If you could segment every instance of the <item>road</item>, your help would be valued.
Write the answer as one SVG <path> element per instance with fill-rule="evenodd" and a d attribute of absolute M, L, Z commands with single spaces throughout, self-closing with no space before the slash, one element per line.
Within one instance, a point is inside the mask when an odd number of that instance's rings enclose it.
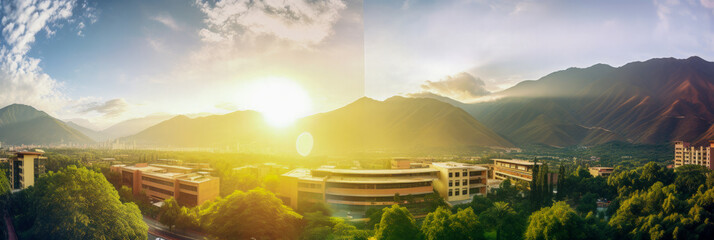
<path fill-rule="evenodd" d="M 171 231 L 165 226 L 155 220 L 148 218 L 144 216 L 143 220 L 149 226 L 148 240 L 159 240 L 163 239 L 170 240 L 203 240 L 208 238 L 195 233 L 176 233 Z"/>

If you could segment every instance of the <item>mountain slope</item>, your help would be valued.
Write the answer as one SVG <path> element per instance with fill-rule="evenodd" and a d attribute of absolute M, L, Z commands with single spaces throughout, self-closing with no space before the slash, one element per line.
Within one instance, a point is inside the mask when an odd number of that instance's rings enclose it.
<path fill-rule="evenodd" d="M 174 117 L 174 115 L 163 114 L 161 115 L 152 115 L 140 118 L 136 118 L 123 121 L 113 125 L 101 131 L 103 135 L 107 136 L 108 139 L 114 139 L 128 136 L 136 134 L 146 129 L 159 123 Z"/>
<path fill-rule="evenodd" d="M 259 113 L 251 111 L 240 111 L 229 114 L 203 117 L 193 119 L 183 116 L 178 116 L 149 128 L 135 135 L 121 139 L 145 145 L 181 147 L 233 147 L 237 145 L 244 151 L 281 151 L 294 153 L 296 136 L 304 132 L 309 132 L 314 138 L 314 152 L 327 154 L 353 152 L 376 151 L 411 151 L 424 149 L 453 148 L 465 149 L 484 146 L 509 147 L 513 145 L 480 123 L 463 110 L 446 103 L 431 99 L 420 99 L 395 97 L 384 101 L 378 101 L 367 98 L 360 99 L 339 109 L 306 117 L 298 120 L 291 128 L 275 129 L 267 125 Z"/>
<path fill-rule="evenodd" d="M 63 122 L 54 118 L 49 115 L 30 106 L 18 104 L 13 104 L 0 109 L 0 141 L 4 143 L 13 145 L 30 144 L 44 144 L 73 143 L 84 144 L 93 142 L 91 139 L 80 132 L 70 127 Z"/>
<path fill-rule="evenodd" d="M 68 121 L 64 123 L 70 127 L 76 130 L 90 138 L 94 141 L 95 141 L 99 142 L 109 140 L 107 136 L 101 132 L 100 131 L 96 131 L 82 126 L 78 124 L 73 121 Z"/>
<path fill-rule="evenodd" d="M 542 143 L 558 146 L 599 144 L 614 140 L 624 140 L 635 143 L 658 144 L 679 140 L 703 142 L 712 137 L 705 134 L 714 125 L 714 63 L 706 61 L 698 57 L 693 57 L 686 59 L 664 58 L 632 63 L 616 68 L 601 64 L 582 69 L 572 68 L 550 74 L 536 81 L 526 81 L 506 90 L 494 94 L 499 100 L 479 103 L 459 105 L 490 128 L 519 144 Z"/>

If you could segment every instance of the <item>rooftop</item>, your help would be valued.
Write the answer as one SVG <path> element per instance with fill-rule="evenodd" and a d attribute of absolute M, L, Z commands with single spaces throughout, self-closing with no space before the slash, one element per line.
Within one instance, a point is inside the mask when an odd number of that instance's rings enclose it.
<path fill-rule="evenodd" d="M 467 168 L 475 170 L 479 170 L 484 171 L 489 169 L 479 166 L 465 163 L 451 162 L 435 162 L 431 165 L 438 167 L 449 169 L 460 168 Z"/>
<path fill-rule="evenodd" d="M 374 175 L 395 174 L 402 174 L 423 173 L 438 172 L 438 170 L 430 168 L 401 169 L 335 169 L 323 168 L 322 167 L 313 171 L 319 171 L 332 173 L 343 174 L 368 175 Z"/>
<path fill-rule="evenodd" d="M 533 165 L 535 164 L 531 161 L 515 159 L 493 159 L 494 161 L 511 163 L 515 164 L 524 165 Z M 542 165 L 544 163 L 540 162 L 539 161 L 538 165 Z"/>

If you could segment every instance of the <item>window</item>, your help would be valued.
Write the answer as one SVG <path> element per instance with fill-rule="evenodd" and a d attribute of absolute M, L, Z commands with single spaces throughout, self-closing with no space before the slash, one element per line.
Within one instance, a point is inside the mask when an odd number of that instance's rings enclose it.
<path fill-rule="evenodd" d="M 458 181 L 455 181 L 455 186 L 460 186 L 460 181 L 456 180 Z"/>
<path fill-rule="evenodd" d="M 453 181 L 450 180 L 449 183 L 449 187 L 452 187 L 453 185 Z"/>
<path fill-rule="evenodd" d="M 449 178 L 452 178 L 453 177 L 453 173 L 450 172 L 449 174 Z"/>
<path fill-rule="evenodd" d="M 465 188 L 463 189 L 462 190 L 462 195 L 467 195 L 468 194 L 468 190 Z"/>
<path fill-rule="evenodd" d="M 467 180 L 465 179 L 463 180 L 462 181 L 462 185 L 466 186 L 467 184 Z"/>
<path fill-rule="evenodd" d="M 469 174 L 468 173 L 466 170 L 464 170 L 463 175 L 464 177 L 468 177 Z"/>
<path fill-rule="evenodd" d="M 452 196 L 453 194 L 453 193 L 452 189 L 449 189 L 448 194 L 448 196 Z"/>
<path fill-rule="evenodd" d="M 197 191 L 197 188 L 198 187 L 189 185 L 181 184 L 179 185 L 181 189 L 183 189 L 193 191 Z"/>
<path fill-rule="evenodd" d="M 460 191 L 459 193 L 458 188 L 455 192 L 455 196 L 459 196 L 460 194 L 459 195 Z"/>
<path fill-rule="evenodd" d="M 458 172 L 456 172 L 455 175 L 455 177 L 460 177 L 460 173 Z"/>

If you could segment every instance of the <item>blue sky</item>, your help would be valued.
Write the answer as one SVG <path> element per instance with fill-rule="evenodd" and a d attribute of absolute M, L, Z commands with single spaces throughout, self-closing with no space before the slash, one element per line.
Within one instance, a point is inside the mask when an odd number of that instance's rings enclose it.
<path fill-rule="evenodd" d="M 380 99 L 400 94 L 404 95 L 432 92 L 465 101 L 473 101 L 483 94 L 504 89 L 524 80 L 536 79 L 551 72 L 571 67 L 586 67 L 600 62 L 618 66 L 628 62 L 660 57 L 685 58 L 696 54 L 709 61 L 714 60 L 714 0 L 614 1 L 517 0 L 385 1 L 352 1 L 345 0 L 299 1 L 267 0 L 249 4 L 244 0 L 138 0 L 116 1 L 81 0 L 0 0 L 2 32 L 0 43 L 0 106 L 16 103 L 29 104 L 63 119 L 86 119 L 101 128 L 122 120 L 160 113 L 180 114 L 203 113 L 223 113 L 257 107 L 250 91 L 256 83 L 277 78 L 290 80 L 308 93 L 311 106 L 307 113 L 327 111 L 340 107 L 364 95 Z"/>

